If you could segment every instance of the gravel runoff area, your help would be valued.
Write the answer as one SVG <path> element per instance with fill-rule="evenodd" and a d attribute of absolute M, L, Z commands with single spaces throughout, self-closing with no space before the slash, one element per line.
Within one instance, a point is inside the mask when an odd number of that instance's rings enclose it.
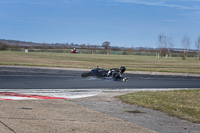
<path fill-rule="evenodd" d="M 0 106 L 0 133 L 156 133 L 156 132 L 133 123 L 108 115 L 104 113 L 87 108 L 75 103 L 71 102 L 67 100 L 23 100 L 21 101 L 1 101 Z"/>

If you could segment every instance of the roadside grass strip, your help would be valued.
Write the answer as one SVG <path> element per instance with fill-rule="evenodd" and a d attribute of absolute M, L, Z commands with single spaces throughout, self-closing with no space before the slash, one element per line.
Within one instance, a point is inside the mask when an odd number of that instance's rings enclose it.
<path fill-rule="evenodd" d="M 161 111 L 165 112 L 172 116 L 174 116 L 196 123 L 200 123 L 200 89 L 191 90 L 193 89 L 189 90 L 182 90 L 162 91 L 149 91 L 137 92 L 120 96 L 118 96 L 122 101 L 127 103 L 136 105 Z"/>
<path fill-rule="evenodd" d="M 42 99 L 67 99 L 69 98 L 55 97 L 50 96 L 36 95 L 23 94 L 19 93 L 7 92 L 0 92 L 0 100 L 27 100 Z"/>
<path fill-rule="evenodd" d="M 186 60 L 182 60 L 182 58 L 180 57 L 175 57 L 165 58 L 159 59 L 154 56 L 148 56 L 126 55 L 112 55 L 108 54 L 108 55 L 95 54 L 95 56 L 91 54 L 79 54 L 63 53 L 41 52 L 30 52 L 28 53 L 16 51 L 0 51 L 0 65 L 4 65 L 25 66 L 34 66 L 51 67 L 74 68 L 86 68 L 91 69 L 95 66 L 99 66 L 108 69 L 120 67 L 122 63 L 129 71 L 139 71 L 158 72 L 187 73 L 200 74 L 200 60 L 199 62 L 197 58 L 192 57 L 188 57 Z"/>

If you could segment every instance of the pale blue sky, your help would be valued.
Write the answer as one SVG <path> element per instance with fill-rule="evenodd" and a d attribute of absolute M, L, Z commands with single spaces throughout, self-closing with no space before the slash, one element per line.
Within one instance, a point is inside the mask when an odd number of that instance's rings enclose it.
<path fill-rule="evenodd" d="M 100 45 L 105 41 L 110 41 L 112 46 L 117 46 L 136 47 L 140 46 L 147 47 L 152 47 L 156 48 L 157 46 L 158 35 L 161 33 L 174 38 L 175 47 L 181 48 L 181 41 L 185 34 L 190 37 L 192 43 L 191 48 L 195 48 L 195 42 L 200 35 L 200 0 L 0 0 L 0 39 L 6 39 L 37 42 L 56 43 L 62 43 L 95 44 Z"/>

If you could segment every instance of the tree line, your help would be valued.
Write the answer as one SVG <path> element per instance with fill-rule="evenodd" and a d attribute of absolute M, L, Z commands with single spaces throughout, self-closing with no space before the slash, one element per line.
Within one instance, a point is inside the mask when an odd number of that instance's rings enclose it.
<path fill-rule="evenodd" d="M 160 33 L 158 36 L 158 55 L 157 53 L 158 58 L 162 58 L 163 56 L 167 57 L 170 56 L 172 48 L 174 47 L 174 43 L 173 38 L 172 36 L 167 36 L 163 33 Z M 186 35 L 182 38 L 181 43 L 181 44 L 183 48 L 183 54 L 182 58 L 185 60 L 188 56 L 189 49 L 191 45 L 191 40 L 189 36 Z M 195 42 L 195 46 L 197 50 L 197 55 L 200 61 L 200 35 Z"/>
<path fill-rule="evenodd" d="M 188 57 L 189 49 L 191 45 L 191 43 L 190 39 L 186 34 L 183 38 L 181 42 L 183 47 L 183 49 L 179 50 L 175 50 L 174 45 L 173 37 L 171 36 L 167 36 L 163 33 L 158 34 L 158 47 L 154 49 L 154 48 L 141 47 L 137 48 L 127 48 L 115 46 L 111 46 L 111 44 L 109 41 L 105 41 L 100 45 L 81 44 L 67 43 L 51 43 L 53 44 L 45 43 L 37 43 L 20 41 L 10 40 L 4 40 L 0 39 L 0 50 L 4 50 L 8 49 L 13 50 L 18 50 L 22 48 L 27 49 L 34 51 L 34 49 L 39 49 L 41 51 L 46 51 L 50 49 L 57 49 L 54 51 L 62 51 L 65 49 L 71 49 L 76 48 L 80 50 L 86 50 L 88 51 L 84 53 L 93 54 L 98 54 L 96 53 L 105 54 L 109 54 L 118 53 L 113 51 L 119 51 L 118 54 L 127 55 L 143 55 L 156 56 L 159 58 L 165 57 L 178 56 L 179 58 L 180 54 L 184 60 Z M 194 52 L 190 52 L 190 56 L 197 56 L 200 60 L 200 38 L 199 36 L 197 40 L 195 43 L 197 50 Z M 183 52 L 182 54 L 180 53 Z"/>

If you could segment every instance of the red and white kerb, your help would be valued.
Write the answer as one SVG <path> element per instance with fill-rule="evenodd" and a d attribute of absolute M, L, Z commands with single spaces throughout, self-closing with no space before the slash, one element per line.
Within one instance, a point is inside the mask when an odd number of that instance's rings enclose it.
<path fill-rule="evenodd" d="M 36 99 L 67 99 L 69 98 L 55 97 L 47 96 L 37 95 L 23 94 L 19 93 L 7 92 L 0 92 L 0 100 L 29 100 L 33 99 L 31 100 Z"/>

